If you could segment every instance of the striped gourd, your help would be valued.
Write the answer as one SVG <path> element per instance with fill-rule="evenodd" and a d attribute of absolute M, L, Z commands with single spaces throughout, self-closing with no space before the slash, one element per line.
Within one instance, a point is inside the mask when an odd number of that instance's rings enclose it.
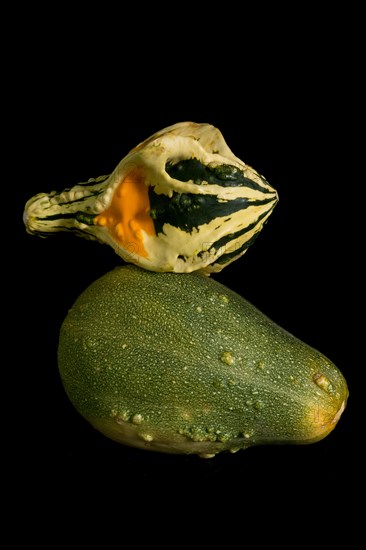
<path fill-rule="evenodd" d="M 28 232 L 44 236 L 57 231 L 75 231 L 80 235 L 108 244 L 126 261 L 152 271 L 192 272 L 199 269 L 207 273 L 216 272 L 244 254 L 260 232 L 278 200 L 277 193 L 260 174 L 235 156 L 228 147 L 220 131 L 212 125 L 182 122 L 161 130 L 134 148 L 121 161 L 110 176 L 104 176 L 76 185 L 61 192 L 41 193 L 31 198 L 25 206 L 24 221 Z"/>

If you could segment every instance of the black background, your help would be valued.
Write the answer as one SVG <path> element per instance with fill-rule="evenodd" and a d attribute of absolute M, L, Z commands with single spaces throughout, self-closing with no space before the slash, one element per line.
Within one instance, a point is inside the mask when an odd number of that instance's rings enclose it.
<path fill-rule="evenodd" d="M 186 501 L 208 511 L 229 507 L 238 515 L 241 509 L 232 502 L 253 503 L 261 513 L 275 508 L 279 498 L 288 513 L 305 501 L 310 515 L 319 518 L 345 504 L 357 488 L 363 452 L 357 444 L 356 416 L 361 366 L 357 349 L 361 335 L 353 310 L 359 299 L 360 265 L 351 244 L 355 240 L 357 201 L 351 127 L 357 110 L 349 92 L 358 78 L 336 32 L 323 41 L 322 32 L 314 22 L 297 38 L 298 27 L 288 31 L 282 47 L 272 40 L 261 51 L 257 37 L 237 39 L 231 52 L 225 31 L 227 50 L 222 51 L 221 42 L 199 32 L 192 20 L 187 22 L 196 41 L 181 33 L 159 34 L 152 31 L 140 47 L 118 34 L 123 44 L 109 46 L 107 38 L 113 29 L 98 32 L 82 25 L 82 30 L 45 31 L 25 41 L 9 89 L 16 94 L 15 104 L 9 101 L 4 110 L 13 121 L 7 137 L 13 201 L 7 203 L 7 212 L 11 210 L 9 260 L 10 269 L 9 295 L 18 297 L 7 313 L 11 354 L 10 390 L 4 389 L 4 399 L 11 398 L 4 423 L 11 429 L 6 453 L 11 465 L 15 493 L 29 506 L 37 494 L 46 505 L 66 495 L 69 505 L 92 506 L 98 493 L 114 512 L 143 514 L 155 507 L 157 497 L 167 504 Z M 35 193 L 63 188 L 112 171 L 131 148 L 158 130 L 185 119 L 217 125 L 234 154 L 263 174 L 278 192 L 280 201 L 256 242 L 243 257 L 214 278 L 237 291 L 284 328 L 328 356 L 344 374 L 350 389 L 349 403 L 336 429 L 322 441 L 308 446 L 273 446 L 253 448 L 234 454 L 222 454 L 210 460 L 145 452 L 119 445 L 99 434 L 75 411 L 65 395 L 58 374 L 56 354 L 60 326 L 74 300 L 88 284 L 123 261 L 105 245 L 62 234 L 44 240 L 26 233 L 22 220 L 24 204 Z M 82 35 L 70 45 L 70 33 Z M 110 505 L 111 494 L 119 504 Z"/>

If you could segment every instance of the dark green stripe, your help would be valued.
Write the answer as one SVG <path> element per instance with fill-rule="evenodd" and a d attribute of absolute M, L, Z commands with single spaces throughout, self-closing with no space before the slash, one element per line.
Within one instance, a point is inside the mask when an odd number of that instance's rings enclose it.
<path fill-rule="evenodd" d="M 212 243 L 205 243 L 205 249 L 200 252 L 197 256 L 203 257 L 207 254 L 212 253 L 209 251 L 213 250 L 212 254 L 216 253 L 221 248 L 234 241 L 257 226 L 260 221 L 273 209 L 276 203 L 271 206 L 272 207 L 257 218 L 257 220 L 241 230 L 223 237 Z M 225 252 L 214 262 L 221 265 L 226 263 L 243 252 L 252 245 L 260 233 L 262 228 L 259 228 L 252 237 L 246 241 L 238 248 L 231 252 L 225 253 Z"/>
<path fill-rule="evenodd" d="M 260 234 L 260 230 L 258 230 L 253 236 L 240 247 L 234 251 L 232 252 L 221 255 L 215 262 L 215 264 L 220 264 L 220 265 L 224 264 L 228 262 L 235 257 L 241 254 L 242 253 L 251 246 L 259 235 Z"/>
<path fill-rule="evenodd" d="M 163 194 L 158 195 L 154 192 L 154 188 L 149 187 L 150 215 L 154 222 L 156 234 L 163 233 L 163 227 L 165 223 L 190 233 L 201 225 L 208 223 L 215 218 L 227 216 L 238 211 L 243 210 L 253 205 L 255 206 L 268 204 L 274 201 L 273 197 L 259 201 L 251 201 L 245 198 L 238 198 L 228 201 L 220 202 L 216 195 L 208 195 L 182 194 L 174 192 L 171 198 Z"/>
<path fill-rule="evenodd" d="M 244 173 L 237 166 L 226 164 L 222 164 L 215 166 L 207 166 L 197 159 L 193 158 L 180 161 L 174 164 L 171 161 L 166 164 L 165 169 L 169 176 L 177 180 L 185 182 L 192 181 L 199 186 L 203 183 L 219 185 L 225 187 L 247 187 L 265 193 L 273 193 L 273 191 L 244 176 Z M 265 184 L 267 182 L 263 176 L 259 176 Z"/>
<path fill-rule="evenodd" d="M 230 242 L 237 239 L 241 236 L 255 228 L 262 219 L 268 215 L 269 211 L 273 209 L 274 205 L 272 207 L 261 214 L 255 221 L 244 228 L 238 231 L 225 236 L 219 239 L 211 244 L 210 248 L 215 248 L 213 249 L 218 250 L 226 245 Z"/>
<path fill-rule="evenodd" d="M 67 200 L 58 202 L 58 204 L 62 205 L 67 204 L 73 204 L 78 202 L 82 202 L 88 199 L 92 196 L 97 196 L 101 194 L 104 190 L 105 189 L 101 189 L 101 190 L 90 191 L 90 194 L 89 194 L 78 199 L 71 200 Z M 66 192 L 66 193 L 70 191 L 70 189 L 67 189 L 63 191 L 55 194 L 51 196 L 53 197 L 59 196 L 63 193 Z M 55 205 L 50 204 L 49 208 L 50 208 Z"/>
<path fill-rule="evenodd" d="M 96 214 L 92 215 L 79 211 L 75 213 L 56 214 L 48 216 L 42 217 L 37 217 L 38 220 L 47 221 L 52 221 L 62 219 L 75 219 L 79 222 L 88 225 L 93 225 Z"/>

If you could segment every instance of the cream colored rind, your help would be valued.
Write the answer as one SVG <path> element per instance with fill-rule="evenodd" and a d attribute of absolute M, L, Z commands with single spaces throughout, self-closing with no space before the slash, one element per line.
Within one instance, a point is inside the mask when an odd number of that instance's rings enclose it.
<path fill-rule="evenodd" d="M 200 270 L 207 274 L 219 271 L 246 252 L 245 243 L 251 244 L 253 235 L 259 234 L 278 200 L 277 193 L 259 173 L 235 156 L 228 147 L 221 132 L 211 124 L 199 124 L 192 122 L 182 122 L 165 128 L 139 144 L 124 157 L 110 175 L 81 183 L 62 192 L 40 193 L 26 202 L 23 220 L 28 232 L 44 236 L 60 231 L 72 231 L 79 235 L 109 245 L 125 261 L 152 271 L 190 272 Z M 138 220 L 130 220 L 137 228 L 136 233 L 125 240 L 116 238 L 116 231 L 112 231 L 107 219 L 98 224 L 99 217 L 110 207 L 120 185 L 134 171 L 143 176 L 144 184 L 158 196 L 164 196 L 171 199 L 176 195 L 212 197 L 223 205 L 222 215 L 216 215 L 205 222 L 197 222 L 197 226 L 190 229 L 168 221 L 152 235 L 146 233 L 143 226 L 139 229 Z M 170 176 L 166 169 L 168 163 L 174 164 L 186 159 L 198 159 L 205 167 L 234 166 L 241 170 L 242 175 L 255 185 L 220 185 L 202 181 L 199 185 L 193 181 L 181 181 Z M 236 200 L 242 200 L 244 205 L 229 215 L 225 213 L 224 205 Z M 215 243 L 225 236 L 227 241 L 224 246 L 215 247 Z"/>

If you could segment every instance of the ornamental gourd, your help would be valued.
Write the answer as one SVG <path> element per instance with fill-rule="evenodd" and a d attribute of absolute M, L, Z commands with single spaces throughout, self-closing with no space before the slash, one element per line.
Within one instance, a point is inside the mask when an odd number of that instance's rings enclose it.
<path fill-rule="evenodd" d="M 207 273 L 219 272 L 222 268 L 243 255 L 259 234 L 278 201 L 277 193 L 259 173 L 235 156 L 228 147 L 220 131 L 212 125 L 182 122 L 163 129 L 135 147 L 121 161 L 111 175 L 89 180 L 61 192 L 41 193 L 31 198 L 25 206 L 24 221 L 28 232 L 42 236 L 59 231 L 74 231 L 78 234 L 108 244 L 126 261 L 152 271 L 188 273 L 199 269 Z"/>
<path fill-rule="evenodd" d="M 235 451 L 256 445 L 278 443 L 297 444 L 312 443 L 326 437 L 336 426 L 346 406 L 348 391 L 346 381 L 335 365 L 322 354 L 277 325 L 242 297 L 215 280 L 200 273 L 179 274 L 171 273 L 153 273 L 133 265 L 116 267 L 90 285 L 78 298 L 68 313 L 61 328 L 58 352 L 59 369 L 66 392 L 76 408 L 96 429 L 117 442 L 147 450 L 170 453 L 197 454 L 203 457 L 211 457 L 222 451 Z"/>

